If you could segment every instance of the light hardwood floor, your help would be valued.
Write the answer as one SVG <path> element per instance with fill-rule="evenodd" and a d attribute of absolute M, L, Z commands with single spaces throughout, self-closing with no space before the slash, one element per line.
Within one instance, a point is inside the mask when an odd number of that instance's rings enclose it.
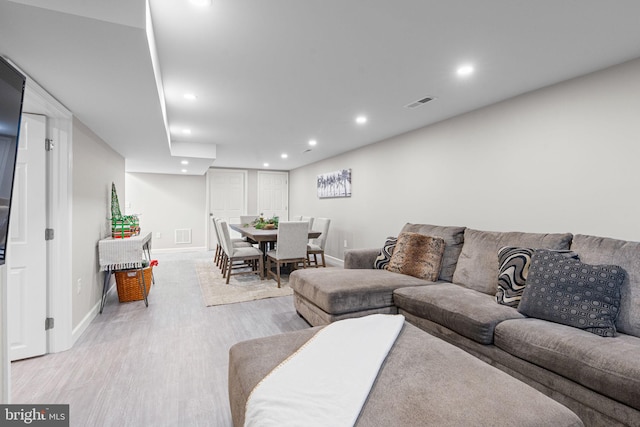
<path fill-rule="evenodd" d="M 103 313 L 96 318 L 71 350 L 12 363 L 12 403 L 70 403 L 70 425 L 79 427 L 92 426 L 231 426 L 227 387 L 228 351 L 231 345 L 239 341 L 310 327 L 295 313 L 291 296 L 213 307 L 204 307 L 194 268 L 194 259 L 212 256 L 207 252 L 153 255 L 160 263 L 154 270 L 156 282 L 150 293 L 148 309 L 143 302 L 118 303 L 116 293 L 112 292 Z"/>

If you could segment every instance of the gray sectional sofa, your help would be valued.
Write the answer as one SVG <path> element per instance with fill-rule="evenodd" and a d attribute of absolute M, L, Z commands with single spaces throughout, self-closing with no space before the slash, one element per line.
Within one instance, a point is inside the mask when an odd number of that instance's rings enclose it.
<path fill-rule="evenodd" d="M 539 390 L 574 411 L 587 426 L 640 426 L 640 243 L 593 236 L 558 233 L 549 234 L 481 231 L 462 227 L 448 227 L 420 224 L 406 224 L 401 231 L 440 237 L 446 242 L 439 279 L 431 282 L 382 269 L 374 269 L 374 262 L 380 253 L 380 248 L 352 250 L 345 253 L 345 268 L 310 269 L 293 272 L 290 278 L 296 311 L 314 326 L 326 324 L 340 319 L 376 313 L 402 313 L 410 323 L 433 335 L 443 339 Z M 496 290 L 499 271 L 498 250 L 506 246 L 571 251 L 583 263 L 593 265 L 613 265 L 623 268 L 624 276 L 619 292 L 620 300 L 615 325 L 615 337 L 603 337 L 579 328 L 522 314 L 517 308 L 496 303 Z M 507 409 L 509 399 L 519 398 L 503 396 Z"/>

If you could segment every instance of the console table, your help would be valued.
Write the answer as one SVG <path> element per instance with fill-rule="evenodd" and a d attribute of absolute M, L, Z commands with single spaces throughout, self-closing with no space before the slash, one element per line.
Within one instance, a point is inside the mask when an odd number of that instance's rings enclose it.
<path fill-rule="evenodd" d="M 101 314 L 105 304 L 111 276 L 114 271 L 134 269 L 140 270 L 142 278 L 140 284 L 145 304 L 148 308 L 147 292 L 144 279 L 143 260 L 151 261 L 150 254 L 152 233 L 150 232 L 127 238 L 106 238 L 99 241 L 98 246 L 100 270 L 105 272 L 100 312 Z"/>

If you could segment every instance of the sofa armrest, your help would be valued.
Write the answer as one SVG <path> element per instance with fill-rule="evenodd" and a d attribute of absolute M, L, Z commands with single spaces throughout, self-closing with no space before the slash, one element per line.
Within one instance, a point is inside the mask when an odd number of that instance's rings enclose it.
<path fill-rule="evenodd" d="M 374 269 L 374 262 L 376 258 L 380 253 L 380 248 L 368 248 L 366 249 L 352 249 L 345 251 L 344 258 L 344 269 Z"/>

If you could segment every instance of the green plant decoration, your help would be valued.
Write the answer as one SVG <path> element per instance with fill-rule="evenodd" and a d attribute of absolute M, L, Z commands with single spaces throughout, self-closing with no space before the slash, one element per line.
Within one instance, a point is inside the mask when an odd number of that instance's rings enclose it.
<path fill-rule="evenodd" d="M 256 229 L 277 229 L 279 222 L 279 216 L 274 216 L 271 218 L 265 219 L 262 212 L 259 217 L 251 223 Z"/>

